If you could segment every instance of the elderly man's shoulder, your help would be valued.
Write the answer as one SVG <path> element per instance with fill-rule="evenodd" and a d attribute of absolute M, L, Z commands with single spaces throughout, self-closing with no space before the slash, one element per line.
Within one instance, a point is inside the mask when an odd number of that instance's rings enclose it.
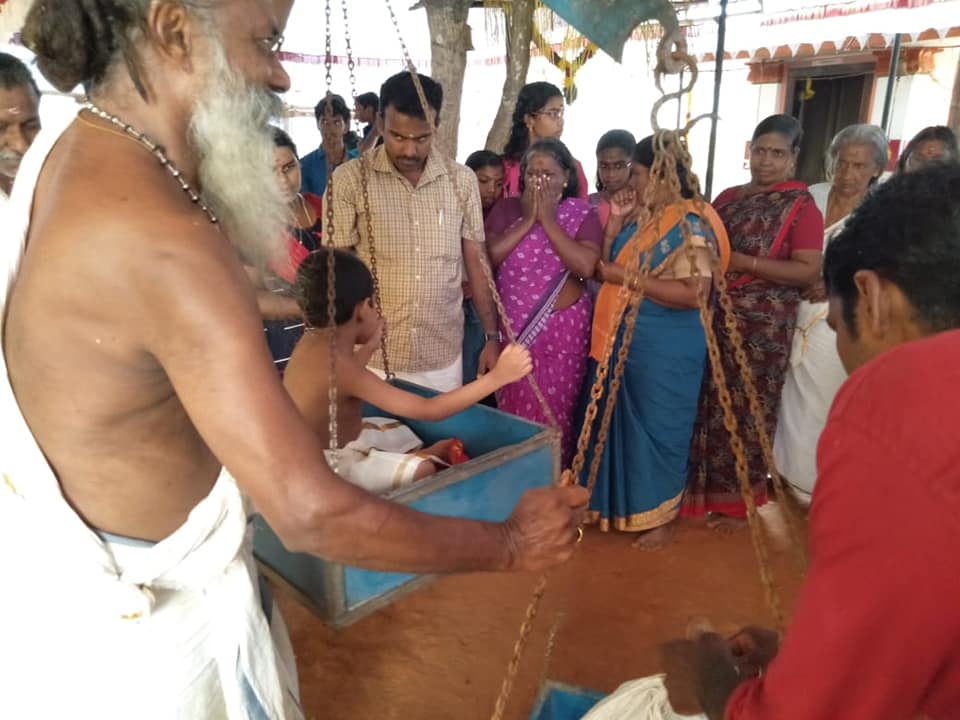
<path fill-rule="evenodd" d="M 149 266 L 153 263 L 176 263 L 193 262 L 205 257 L 217 262 L 227 259 L 232 251 L 221 226 L 213 222 L 203 208 L 192 202 L 178 187 L 166 188 L 150 183 L 143 183 L 137 188 L 136 201 L 132 203 L 130 190 L 106 177 L 97 187 L 95 202 L 91 202 L 89 194 L 81 192 L 64 193 L 57 201 L 57 212 L 49 227 L 61 239 L 69 243 L 69 238 L 82 239 L 85 247 L 106 262 L 118 262 L 118 270 L 129 262 L 138 267 Z"/>

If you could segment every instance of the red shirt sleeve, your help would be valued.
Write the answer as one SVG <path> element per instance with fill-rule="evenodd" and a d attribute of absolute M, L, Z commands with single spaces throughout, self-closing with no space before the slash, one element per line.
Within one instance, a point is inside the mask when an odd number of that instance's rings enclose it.
<path fill-rule="evenodd" d="M 811 197 L 807 197 L 795 220 L 789 236 L 789 244 L 792 250 L 809 250 L 822 251 L 824 230 L 823 217 L 819 209 Z"/>
<path fill-rule="evenodd" d="M 884 374 L 882 382 L 860 383 L 859 373 L 849 379 L 837 398 L 818 448 L 818 480 L 810 519 L 811 565 L 781 650 L 763 677 L 740 685 L 728 702 L 724 720 L 807 720 L 827 718 L 906 720 L 923 708 L 939 678 L 944 678 L 960 634 L 955 603 L 960 589 L 955 557 L 957 498 L 944 503 L 945 487 L 949 481 L 956 493 L 956 442 L 936 448 L 954 433 L 956 410 L 936 416 L 934 392 L 923 399 L 915 390 L 917 365 Z M 863 390 L 851 401 L 851 385 Z M 946 424 L 951 430 L 936 431 L 935 424 Z"/>

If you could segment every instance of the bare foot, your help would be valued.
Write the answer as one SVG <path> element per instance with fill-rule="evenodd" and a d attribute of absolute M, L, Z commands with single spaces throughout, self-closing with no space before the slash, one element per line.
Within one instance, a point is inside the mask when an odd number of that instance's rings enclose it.
<path fill-rule="evenodd" d="M 450 451 L 453 445 L 457 442 L 455 438 L 451 438 L 437 442 L 418 451 L 417 454 L 421 456 L 433 456 L 450 465 Z"/>
<path fill-rule="evenodd" d="M 707 522 L 707 526 L 712 529 L 723 535 L 729 535 L 734 533 L 746 526 L 747 522 L 746 518 L 738 518 L 717 513 L 710 513 Z"/>
<path fill-rule="evenodd" d="M 671 543 L 673 534 L 673 523 L 668 524 L 640 533 L 636 539 L 632 542 L 632 547 L 638 548 L 645 551 L 652 551 L 664 549 Z"/>
<path fill-rule="evenodd" d="M 423 459 L 418 465 L 413 478 L 414 481 L 422 480 L 435 474 L 441 469 L 432 461 L 428 459 Z"/>

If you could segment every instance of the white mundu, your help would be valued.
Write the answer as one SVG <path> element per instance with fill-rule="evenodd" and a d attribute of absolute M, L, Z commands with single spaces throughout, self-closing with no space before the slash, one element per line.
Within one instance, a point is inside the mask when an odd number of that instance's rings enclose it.
<path fill-rule="evenodd" d="M 615 691 L 600 701 L 582 720 L 707 720 L 705 715 L 699 714 L 694 716 L 677 714 L 672 708 L 664 682 L 664 675 L 656 675 L 630 681 L 623 684 Z"/>
<path fill-rule="evenodd" d="M 803 301 L 799 307 L 789 365 L 781 396 L 774 446 L 775 462 L 779 472 L 786 477 L 801 499 L 808 502 L 813 492 L 816 476 L 816 448 L 834 397 L 847 376 L 836 349 L 836 335 L 826 322 L 828 304 L 824 302 L 814 303 Z M 810 192 L 821 212 L 825 214 L 830 187 L 829 182 L 810 186 Z M 841 231 L 848 217 L 844 217 L 824 230 L 824 250 L 832 238 Z"/>
<path fill-rule="evenodd" d="M 3 429 L 3 450 L 0 457 L 0 569 L 4 589 L 0 597 L 0 678 L 0 718 L 182 719 L 283 720 L 302 717 L 291 648 L 278 613 L 261 598 L 250 546 L 248 517 L 243 498 L 234 480 L 224 471 L 207 498 L 198 503 L 183 526 L 159 543 L 105 537 L 87 526 L 64 499 L 56 477 L 34 439 L 20 411 L 11 388 L 4 357 L 0 385 L 0 425 Z M 6 305 L 23 254 L 39 170 L 64 128 L 45 127 L 26 155 L 0 231 L 0 318 Z"/>

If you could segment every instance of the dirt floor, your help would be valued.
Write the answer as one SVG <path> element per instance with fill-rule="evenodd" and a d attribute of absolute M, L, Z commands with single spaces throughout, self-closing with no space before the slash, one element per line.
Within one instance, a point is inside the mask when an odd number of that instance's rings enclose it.
<path fill-rule="evenodd" d="M 684 521 L 678 526 L 672 547 L 652 554 L 631 548 L 632 536 L 589 530 L 575 559 L 553 574 L 509 704 L 506 720 L 527 720 L 543 677 L 602 691 L 610 691 L 626 680 L 659 672 L 659 643 L 682 636 L 691 618 L 706 617 L 723 633 L 747 624 L 771 625 L 747 528 L 723 537 L 700 522 Z M 289 624 L 299 666 L 301 693 L 307 717 L 313 720 L 486 720 L 490 716 L 536 576 L 490 575 L 448 576 L 347 628 L 330 630 L 288 593 L 278 591 L 280 605 Z M 797 567 L 777 506 L 769 504 L 761 513 L 771 541 L 774 565 L 787 609 L 792 604 L 799 582 Z M 544 659 L 550 627 L 559 621 L 555 649 L 546 673 Z"/>

